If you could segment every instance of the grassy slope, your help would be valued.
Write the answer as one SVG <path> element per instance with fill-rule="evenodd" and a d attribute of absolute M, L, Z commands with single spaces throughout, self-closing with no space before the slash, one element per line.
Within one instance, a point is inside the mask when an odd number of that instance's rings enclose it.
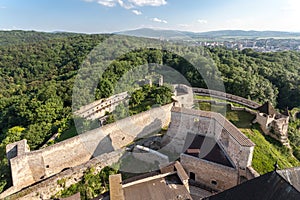
<path fill-rule="evenodd" d="M 241 129 L 242 132 L 247 136 L 256 144 L 253 157 L 252 165 L 255 170 L 261 174 L 263 174 L 274 170 L 274 165 L 277 160 L 280 169 L 288 168 L 296 166 L 300 166 L 300 164 L 298 160 L 294 157 L 289 154 L 285 147 L 284 147 L 280 144 L 276 142 L 275 141 L 271 143 L 269 142 L 270 138 L 265 137 L 261 134 L 259 130 L 254 127 L 251 129 Z"/>

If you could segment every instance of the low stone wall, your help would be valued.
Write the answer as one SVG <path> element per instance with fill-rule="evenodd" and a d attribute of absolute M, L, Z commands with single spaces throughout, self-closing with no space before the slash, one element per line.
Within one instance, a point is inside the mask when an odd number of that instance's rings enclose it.
<path fill-rule="evenodd" d="M 257 110 L 256 112 L 255 110 L 244 107 L 237 107 L 232 104 L 233 103 L 227 102 L 223 102 L 212 100 L 194 100 L 197 102 L 203 102 L 210 103 L 216 105 L 229 106 L 232 111 L 244 111 L 249 113 L 255 115 L 257 114 Z"/>
<path fill-rule="evenodd" d="M 137 159 L 144 162 L 154 164 L 158 163 L 160 165 L 165 165 L 169 163 L 169 157 L 157 151 L 155 151 L 151 149 L 148 150 L 150 151 L 143 151 L 139 149 L 138 150 L 136 145 L 134 152 L 133 150 L 132 155 L 132 156 Z"/>
<path fill-rule="evenodd" d="M 244 105 L 252 109 L 256 109 L 261 105 L 257 103 L 248 99 L 223 92 L 212 90 L 210 90 L 202 88 L 193 88 L 193 92 L 197 94 L 199 94 L 203 96 L 207 96 L 214 97 L 221 99 L 227 100 Z"/>
<path fill-rule="evenodd" d="M 33 200 L 50 199 L 54 195 L 65 188 L 75 183 L 79 182 L 82 178 L 86 170 L 92 167 L 96 168 L 95 169 L 95 173 L 99 172 L 106 166 L 110 166 L 118 162 L 123 154 L 123 150 L 119 150 L 106 154 L 104 154 L 98 157 L 94 158 L 87 162 L 81 165 L 68 169 L 53 176 L 41 182 L 27 188 L 19 192 L 8 197 L 8 199 L 13 200 L 29 200 L 27 199 Z M 17 190 L 19 188 L 11 188 L 5 192 L 0 195 L 0 199 L 2 199 L 8 195 L 7 192 L 13 193 L 13 190 Z M 59 184 L 59 182 L 63 182 L 64 186 Z"/>
<path fill-rule="evenodd" d="M 249 167 L 246 169 L 246 173 L 245 177 L 249 180 L 256 178 L 260 176 L 260 174 L 251 167 Z"/>

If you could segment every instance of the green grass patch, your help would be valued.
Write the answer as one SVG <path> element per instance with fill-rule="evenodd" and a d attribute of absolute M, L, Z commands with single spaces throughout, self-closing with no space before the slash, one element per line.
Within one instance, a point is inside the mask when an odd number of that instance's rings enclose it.
<path fill-rule="evenodd" d="M 242 107 L 250 109 L 250 108 L 247 107 L 247 106 L 234 102 L 233 102 L 229 100 L 220 99 L 215 97 L 205 96 L 198 95 L 194 95 L 194 99 L 199 100 L 210 100 L 218 102 L 222 102 L 226 103 L 230 104 L 229 103 L 236 107 Z"/>
<path fill-rule="evenodd" d="M 273 170 L 274 170 L 274 165 L 277 161 L 280 169 L 293 167 L 300 166 L 300 162 L 293 156 L 291 154 L 289 150 L 278 141 L 268 136 L 264 136 L 258 125 L 252 125 L 252 121 L 255 119 L 255 115 L 253 115 L 245 111 L 232 111 L 229 106 L 215 105 L 210 103 L 204 102 L 200 102 L 199 107 L 201 110 L 218 112 L 224 115 L 224 111 L 226 110 L 226 118 L 230 121 L 236 126 L 248 137 L 256 144 L 254 151 L 253 159 L 252 164 L 253 168 L 260 174 L 264 174 Z"/>
<path fill-rule="evenodd" d="M 230 109 L 230 106 L 216 105 L 205 102 L 200 102 L 199 104 L 199 108 L 200 110 L 217 112 L 222 114 L 222 115 L 226 116 L 226 118 L 236 126 L 239 128 L 249 128 L 252 126 L 252 122 L 255 118 L 255 116 L 245 111 L 234 111 Z"/>
<path fill-rule="evenodd" d="M 226 118 L 236 126 L 239 128 L 250 128 L 252 126 L 252 122 L 255 118 L 255 115 L 253 115 L 245 111 L 235 111 L 227 110 L 226 114 Z"/>
<path fill-rule="evenodd" d="M 287 149 L 279 143 L 277 141 L 270 143 L 270 138 L 266 139 L 257 128 L 253 128 L 251 129 L 241 129 L 242 132 L 253 141 L 256 145 L 254 149 L 254 153 L 253 157 L 252 166 L 258 173 L 263 174 L 274 170 L 274 165 L 277 161 L 280 169 L 288 168 L 298 166 L 300 166 L 300 163 L 295 157 L 291 156 L 291 155 Z"/>

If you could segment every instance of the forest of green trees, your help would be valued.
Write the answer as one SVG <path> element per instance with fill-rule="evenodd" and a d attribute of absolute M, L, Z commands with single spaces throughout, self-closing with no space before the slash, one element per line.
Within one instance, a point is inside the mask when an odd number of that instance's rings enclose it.
<path fill-rule="evenodd" d="M 59 34 L 13 31 L 11 32 L 0 32 L 0 160 L 0 192 L 10 185 L 10 173 L 7 160 L 5 156 L 5 145 L 26 138 L 32 150 L 40 148 L 54 133 L 66 131 L 73 124 L 72 107 L 72 94 L 74 82 L 81 64 L 91 50 L 110 35 Z M 247 98 L 262 103 L 267 100 L 271 101 L 279 109 L 300 107 L 300 53 L 290 51 L 274 53 L 259 53 L 249 49 L 241 51 L 227 49 L 219 47 L 213 48 L 204 48 L 205 53 L 214 61 L 219 70 L 227 92 Z M 201 76 L 193 66 L 184 59 L 170 52 L 151 49 L 140 49 L 135 51 L 128 53 L 114 62 L 108 70 L 99 78 L 95 98 L 103 98 L 111 95 L 114 86 L 123 74 L 137 66 L 149 63 L 156 63 L 169 66 L 178 71 L 195 87 L 207 87 Z M 204 50 L 200 48 L 192 53 L 193 59 L 201 61 L 208 74 L 212 74 L 208 60 L 196 56 Z M 153 96 L 157 102 L 166 101 L 160 97 Z M 294 132 L 300 127 L 293 127 Z"/>

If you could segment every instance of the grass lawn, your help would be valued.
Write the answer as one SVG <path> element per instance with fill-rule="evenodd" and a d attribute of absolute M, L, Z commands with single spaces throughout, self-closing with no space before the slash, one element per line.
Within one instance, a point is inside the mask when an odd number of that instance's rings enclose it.
<path fill-rule="evenodd" d="M 251 123 L 255 118 L 255 116 L 247 112 L 243 111 L 232 111 L 229 106 L 216 105 L 204 102 L 200 102 L 199 104 L 199 108 L 202 110 L 207 111 L 211 111 L 220 113 L 225 116 L 226 116 L 226 118 L 236 126 L 239 128 L 250 128 L 252 124 Z"/>
<path fill-rule="evenodd" d="M 276 162 L 277 160 L 279 167 L 279 169 L 289 168 L 291 167 L 300 166 L 300 163 L 295 157 L 291 156 L 286 147 L 284 147 L 279 143 L 275 141 L 271 143 L 269 138 L 264 137 L 256 127 L 251 128 L 253 129 L 241 129 L 242 132 L 253 141 L 256 145 L 254 149 L 254 152 L 252 164 L 253 167 L 258 173 L 263 174 L 274 170 L 274 166 L 273 166 Z"/>

